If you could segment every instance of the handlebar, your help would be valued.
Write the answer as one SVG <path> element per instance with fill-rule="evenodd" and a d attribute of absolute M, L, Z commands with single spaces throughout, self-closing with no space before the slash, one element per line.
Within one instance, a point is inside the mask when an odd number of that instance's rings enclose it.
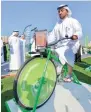
<path fill-rule="evenodd" d="M 46 46 L 49 46 L 47 47 L 52 46 L 56 44 L 60 41 L 68 39 L 72 39 L 72 37 L 68 37 L 70 38 L 67 37 L 65 38 L 63 38 L 51 43 Z"/>

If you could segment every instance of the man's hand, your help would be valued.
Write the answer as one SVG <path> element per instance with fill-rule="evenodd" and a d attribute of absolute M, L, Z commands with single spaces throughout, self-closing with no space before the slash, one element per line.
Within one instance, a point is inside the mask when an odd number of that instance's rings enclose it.
<path fill-rule="evenodd" d="M 76 35 L 74 35 L 70 38 L 73 40 L 77 40 L 78 38 L 78 36 Z"/>

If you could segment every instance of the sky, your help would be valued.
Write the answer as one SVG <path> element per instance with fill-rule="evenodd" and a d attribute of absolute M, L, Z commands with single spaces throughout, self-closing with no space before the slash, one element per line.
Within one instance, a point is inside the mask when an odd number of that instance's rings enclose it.
<path fill-rule="evenodd" d="M 88 40 L 91 41 L 91 1 L 44 1 L 46 2 L 42 1 L 2 1 L 1 4 L 1 35 L 4 36 L 9 36 L 11 35 L 13 30 L 18 30 L 20 32 L 20 36 L 23 32 L 24 28 L 28 25 L 32 24 L 32 26 L 31 28 L 37 27 L 40 30 L 47 29 L 48 31 L 52 30 L 56 23 L 58 19 L 57 8 L 60 4 L 67 4 L 71 10 L 72 12 L 72 17 L 76 19 L 81 23 L 83 32 L 83 36 L 81 40 L 81 43 L 84 44 L 85 38 L 87 36 L 88 36 Z"/>

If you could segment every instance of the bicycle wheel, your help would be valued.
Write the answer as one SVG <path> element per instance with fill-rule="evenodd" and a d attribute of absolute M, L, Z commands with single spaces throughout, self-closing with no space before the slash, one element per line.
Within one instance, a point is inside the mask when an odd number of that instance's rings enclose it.
<path fill-rule="evenodd" d="M 39 80 L 41 79 L 44 68 L 47 58 L 43 57 L 41 58 L 40 56 L 36 56 L 30 59 L 26 62 L 25 63 L 21 68 L 18 73 L 14 82 L 14 96 L 17 103 L 21 106 L 27 109 L 33 109 L 35 102 L 35 100 L 37 93 L 39 85 Z M 56 71 L 55 66 L 51 60 L 49 60 L 46 72 L 45 79 L 45 80 L 42 86 L 40 95 L 38 100 L 37 107 L 37 108 L 43 105 L 51 96 L 54 90 L 56 83 Z"/>

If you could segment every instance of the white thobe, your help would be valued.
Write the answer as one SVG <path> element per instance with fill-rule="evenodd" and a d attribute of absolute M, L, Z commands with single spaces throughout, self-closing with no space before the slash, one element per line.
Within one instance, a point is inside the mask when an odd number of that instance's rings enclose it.
<path fill-rule="evenodd" d="M 82 29 L 80 23 L 75 19 L 71 17 L 66 17 L 64 20 L 57 22 L 53 30 L 50 34 L 47 39 L 48 43 L 50 43 L 54 41 L 59 40 L 61 38 L 65 38 L 65 37 L 67 34 L 69 38 L 70 37 L 73 35 L 77 35 L 78 37 L 78 39 L 76 40 L 64 40 L 59 42 L 56 46 L 57 47 L 56 52 L 58 53 L 60 61 L 61 61 L 61 59 L 65 61 L 62 61 L 64 65 L 65 62 L 72 66 L 72 67 L 74 66 L 74 62 L 75 56 L 74 54 L 78 52 L 77 51 L 79 47 L 78 42 L 79 44 L 79 40 L 82 36 Z"/>
<path fill-rule="evenodd" d="M 9 39 L 10 53 L 10 60 L 9 69 L 12 70 L 18 70 L 20 68 L 21 64 L 21 58 L 20 45 L 20 41 L 19 37 L 14 36 L 10 36 Z"/>

